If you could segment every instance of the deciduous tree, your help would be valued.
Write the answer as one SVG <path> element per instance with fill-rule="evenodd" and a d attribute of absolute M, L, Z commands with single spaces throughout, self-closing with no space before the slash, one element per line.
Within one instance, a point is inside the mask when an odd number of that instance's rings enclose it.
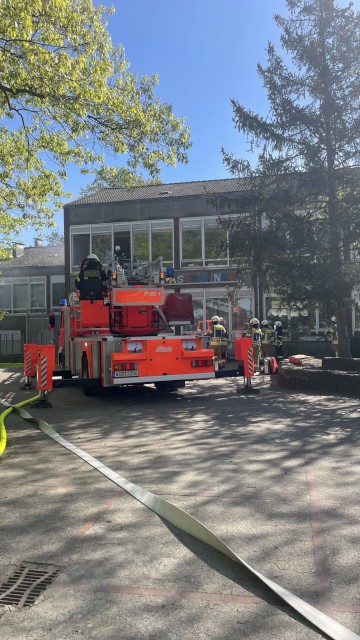
<path fill-rule="evenodd" d="M 104 154 L 112 154 L 118 159 L 122 156 L 124 162 L 132 172 L 142 167 L 153 179 L 158 176 L 161 163 L 171 164 L 187 161 L 186 151 L 189 146 L 189 133 L 182 120 L 173 115 L 171 105 L 160 101 L 153 93 L 158 77 L 138 77 L 130 71 L 121 47 L 112 45 L 105 17 L 111 11 L 99 5 L 95 7 L 91 0 L 3 0 L 0 4 L 0 226 L 3 237 L 15 236 L 22 228 L 30 226 L 40 229 L 51 222 L 53 209 L 62 207 L 63 191 L 63 184 L 67 176 L 66 167 L 73 162 L 85 172 L 103 165 Z"/>
<path fill-rule="evenodd" d="M 161 184 L 160 179 L 153 178 L 146 180 L 139 174 L 123 167 L 113 167 L 105 166 L 100 168 L 91 183 L 80 189 L 80 196 L 90 195 L 99 191 L 105 188 L 124 188 L 128 189 L 137 186 L 153 184 Z"/>

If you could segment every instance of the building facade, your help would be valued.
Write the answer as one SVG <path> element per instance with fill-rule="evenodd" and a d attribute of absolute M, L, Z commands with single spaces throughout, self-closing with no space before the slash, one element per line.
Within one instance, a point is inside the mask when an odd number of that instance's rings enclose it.
<path fill-rule="evenodd" d="M 35 244 L 32 248 L 19 244 L 13 248 L 13 258 L 0 263 L 0 307 L 5 313 L 0 323 L 0 355 L 21 355 L 24 343 L 32 342 L 37 343 L 46 343 L 50 340 L 48 314 L 58 309 L 60 300 L 65 296 L 64 246 L 42 246 L 41 240 L 35 239 Z"/>
<path fill-rule="evenodd" d="M 211 201 L 211 195 L 220 194 L 238 198 L 245 197 L 250 187 L 250 180 L 221 180 L 141 186 L 129 190 L 108 188 L 92 195 L 86 196 L 66 205 L 64 209 L 65 255 L 65 272 L 68 276 L 67 286 L 71 291 L 82 259 L 89 253 L 95 253 L 103 264 L 110 265 L 115 246 L 119 246 L 129 263 L 152 261 L 162 256 L 164 268 L 173 267 L 174 275 L 165 287 L 169 290 L 185 291 L 192 294 L 195 314 L 195 326 L 204 328 L 207 321 L 215 314 L 223 316 L 228 329 L 242 329 L 253 315 L 261 311 L 255 292 L 247 288 L 240 289 L 230 303 L 229 293 L 238 283 L 237 260 L 228 254 L 226 231 L 217 225 L 218 213 Z"/>
<path fill-rule="evenodd" d="M 246 210 L 246 200 L 252 193 L 251 179 L 231 179 L 139 186 L 129 190 L 118 188 L 108 188 L 73 201 L 64 207 L 65 265 L 66 291 L 74 291 L 74 279 L 78 273 L 81 260 L 91 252 L 97 254 L 103 264 L 110 264 L 115 246 L 119 245 L 123 253 L 130 263 L 151 261 L 162 255 L 165 267 L 174 267 L 174 279 L 166 285 L 169 290 L 186 291 L 192 294 L 196 319 L 195 326 L 205 328 L 206 322 L 215 314 L 224 317 L 228 330 L 242 330 L 254 314 L 261 320 L 265 318 L 276 319 L 280 317 L 297 328 L 300 335 L 317 335 L 326 330 L 326 323 L 317 310 L 300 313 L 280 306 L 278 300 L 268 292 L 261 291 L 261 283 L 255 290 L 247 287 L 237 289 L 239 278 L 237 256 L 230 256 L 228 252 L 226 231 L 217 224 L 219 214 L 213 199 L 221 197 L 233 199 L 240 203 L 242 211 Z M 354 305 L 352 320 L 352 332 L 360 327 L 360 315 Z"/>

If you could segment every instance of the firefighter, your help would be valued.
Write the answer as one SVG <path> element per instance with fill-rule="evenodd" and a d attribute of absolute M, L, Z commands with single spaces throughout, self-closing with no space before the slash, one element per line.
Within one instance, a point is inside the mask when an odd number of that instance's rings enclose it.
<path fill-rule="evenodd" d="M 261 329 L 262 333 L 261 340 L 261 348 L 262 356 L 264 360 L 270 356 L 270 350 L 271 340 L 273 333 L 273 329 L 267 319 L 266 319 L 261 322 Z"/>
<path fill-rule="evenodd" d="M 219 324 L 223 327 L 224 331 L 222 337 L 221 336 L 222 346 L 222 352 L 221 356 L 224 363 L 227 359 L 227 355 L 228 337 L 228 332 L 225 326 L 224 325 L 224 319 L 223 317 L 219 317 Z"/>
<path fill-rule="evenodd" d="M 219 316 L 212 316 L 212 325 L 208 333 L 210 337 L 210 347 L 214 350 L 214 354 L 218 361 L 219 366 L 221 367 L 225 364 L 222 358 L 224 335 L 226 334 L 226 330 L 223 325 L 220 324 L 220 320 Z"/>
<path fill-rule="evenodd" d="M 261 342 L 262 332 L 259 325 L 259 320 L 256 318 L 252 318 L 250 321 L 250 326 L 246 337 L 251 337 L 252 341 L 254 362 L 254 369 L 255 373 L 259 373 L 259 362 L 261 347 Z"/>
<path fill-rule="evenodd" d="M 276 356 L 277 359 L 283 357 L 283 333 L 282 322 L 278 320 L 274 323 L 273 342 L 275 348 Z"/>
<path fill-rule="evenodd" d="M 79 273 L 75 280 L 75 287 L 80 291 L 80 299 L 103 299 L 103 294 L 107 292 L 107 288 L 106 283 L 108 279 L 108 275 L 101 264 L 96 254 L 91 253 L 82 261 Z"/>

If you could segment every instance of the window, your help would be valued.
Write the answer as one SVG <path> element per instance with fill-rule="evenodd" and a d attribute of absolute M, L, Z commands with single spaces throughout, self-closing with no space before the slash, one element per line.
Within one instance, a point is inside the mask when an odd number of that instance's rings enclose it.
<path fill-rule="evenodd" d="M 102 264 L 110 266 L 113 258 L 113 249 L 118 246 L 128 262 L 147 262 L 152 261 L 161 256 L 165 264 L 173 264 L 173 223 L 171 219 L 162 221 L 140 222 L 131 222 L 100 225 L 75 226 L 71 228 L 71 273 L 78 273 L 81 261 L 91 252 L 97 255 Z"/>
<path fill-rule="evenodd" d="M 97 226 L 91 226 L 91 253 L 96 254 L 102 264 L 110 266 L 111 265 L 113 252 L 112 247 L 112 225 L 105 225 L 101 226 L 99 225 Z"/>
<path fill-rule="evenodd" d="M 0 309 L 3 310 L 11 311 L 12 310 L 11 289 L 11 284 L 8 284 L 6 280 L 4 279 L 0 279 Z"/>
<path fill-rule="evenodd" d="M 45 282 L 34 282 L 30 281 L 30 309 L 33 311 L 45 311 L 46 306 L 45 295 Z"/>
<path fill-rule="evenodd" d="M 202 220 L 184 220 L 180 222 L 182 259 L 181 260 L 181 266 L 202 266 L 203 262 L 202 239 Z"/>
<path fill-rule="evenodd" d="M 0 279 L 0 309 L 4 309 L 11 313 L 25 313 L 29 310 L 33 312 L 44 312 L 46 309 L 46 288 L 45 277 L 29 277 Z"/>
<path fill-rule="evenodd" d="M 180 220 L 181 249 L 181 268 L 192 267 L 219 266 L 229 266 L 228 244 L 229 232 L 217 223 L 217 217 L 208 217 L 199 219 L 184 219 Z"/>
<path fill-rule="evenodd" d="M 129 262 L 132 258 L 131 251 L 131 227 L 130 223 L 121 223 L 117 224 L 114 224 L 114 247 L 119 246 L 123 255 L 124 255 Z"/>
<path fill-rule="evenodd" d="M 151 222 L 151 259 L 155 261 L 160 255 L 165 263 L 173 264 L 173 226 L 171 221 L 166 222 Z"/>
<path fill-rule="evenodd" d="M 60 300 L 66 297 L 65 292 L 65 281 L 64 276 L 59 275 L 57 276 L 51 276 L 51 307 L 53 308 L 59 306 Z"/>
<path fill-rule="evenodd" d="M 29 306 L 28 301 L 28 281 L 22 282 L 14 282 L 13 287 L 13 310 L 19 312 L 26 312 Z"/>
<path fill-rule="evenodd" d="M 133 261 L 149 262 L 150 258 L 150 234 L 149 223 L 134 223 L 132 226 L 132 236 L 133 254 L 132 252 Z"/>
<path fill-rule="evenodd" d="M 85 227 L 73 227 L 71 230 L 71 271 L 76 273 L 79 271 L 80 265 L 82 261 L 90 252 L 90 227 L 89 226 Z"/>
<path fill-rule="evenodd" d="M 218 225 L 215 218 L 210 219 L 204 219 L 204 233 L 205 255 L 205 265 L 227 265 L 228 261 L 227 256 L 227 231 L 222 227 Z"/>

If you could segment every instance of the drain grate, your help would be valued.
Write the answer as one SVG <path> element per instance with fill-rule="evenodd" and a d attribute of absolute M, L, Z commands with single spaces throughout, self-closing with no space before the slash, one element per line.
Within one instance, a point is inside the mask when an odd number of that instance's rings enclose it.
<path fill-rule="evenodd" d="M 18 608 L 31 607 L 37 599 L 55 579 L 61 571 L 62 566 L 38 563 L 22 562 L 15 570 L 4 582 L 0 584 L 0 606 L 14 606 Z"/>

